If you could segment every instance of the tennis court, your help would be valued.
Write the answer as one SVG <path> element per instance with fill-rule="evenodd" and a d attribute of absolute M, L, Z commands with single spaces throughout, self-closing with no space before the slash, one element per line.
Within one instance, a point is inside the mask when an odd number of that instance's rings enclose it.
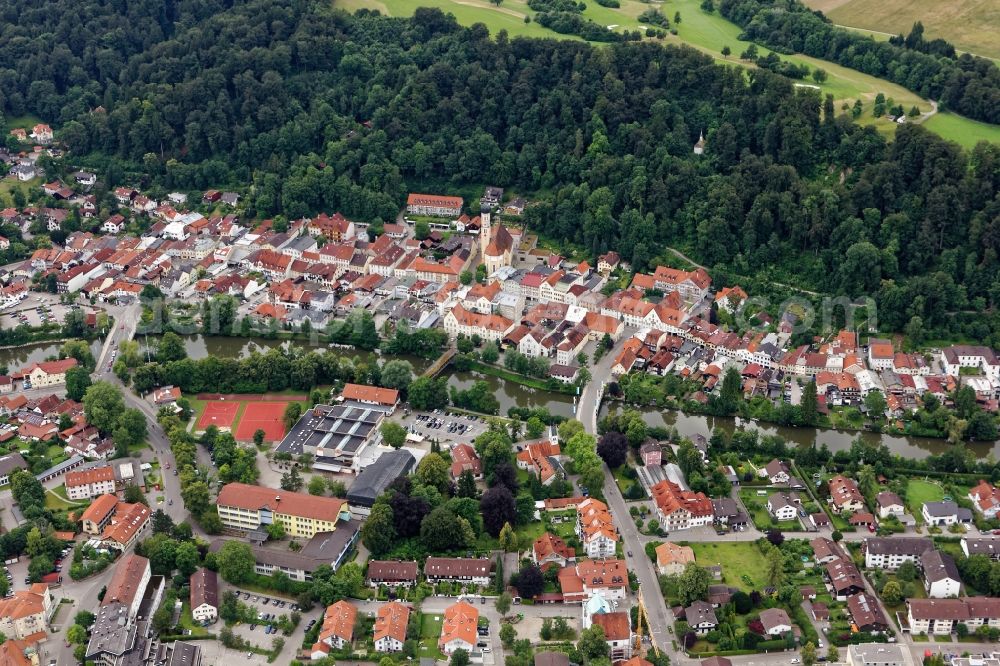
<path fill-rule="evenodd" d="M 223 401 L 211 401 L 206 404 L 197 424 L 198 430 L 203 430 L 210 426 L 214 426 L 220 429 L 231 429 L 236 418 L 241 403 L 237 402 Z"/>
<path fill-rule="evenodd" d="M 274 442 L 279 441 L 284 438 L 285 432 L 283 418 L 288 402 L 245 402 L 245 408 L 235 433 L 235 440 L 240 441 L 251 441 L 256 430 L 261 429 L 265 434 L 265 441 Z"/>

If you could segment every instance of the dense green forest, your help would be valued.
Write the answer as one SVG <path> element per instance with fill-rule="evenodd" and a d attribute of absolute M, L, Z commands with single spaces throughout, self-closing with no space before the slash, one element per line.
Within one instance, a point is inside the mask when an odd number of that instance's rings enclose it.
<path fill-rule="evenodd" d="M 801 53 L 827 60 L 900 84 L 926 98 L 938 100 L 942 106 L 972 118 L 995 124 L 1000 123 L 1000 68 L 991 60 L 966 54 L 956 57 L 954 48 L 942 40 L 924 41 L 920 23 L 905 39 L 893 38 L 888 42 L 880 42 L 858 32 L 836 26 L 820 13 L 811 10 L 798 0 L 722 0 L 719 11 L 723 16 L 745 29 L 741 38 L 762 44 L 783 53 Z"/>
<path fill-rule="evenodd" d="M 614 248 L 641 270 L 662 254 L 664 245 L 682 248 L 718 274 L 792 281 L 826 292 L 877 297 L 881 325 L 919 337 L 964 337 L 1000 346 L 1000 320 L 991 310 L 1000 302 L 1000 146 L 981 144 L 969 153 L 915 126 L 900 126 L 893 143 L 835 111 L 833 101 L 771 72 L 716 65 L 708 55 L 651 41 L 605 45 L 491 36 L 482 24 L 465 29 L 437 10 L 420 9 L 409 19 L 337 12 L 321 0 L 249 0 L 205 16 L 183 3 L 170 8 L 177 21 L 162 28 L 163 9 L 154 3 L 121 5 L 54 0 L 32 29 L 8 25 L 4 34 L 25 34 L 0 41 L 0 88 L 6 113 L 33 112 L 54 123 L 78 160 L 97 166 L 108 187 L 127 180 L 153 189 L 235 186 L 245 192 L 249 216 L 297 215 L 336 210 L 365 221 L 393 219 L 409 190 L 457 191 L 488 183 L 514 189 L 540 202 L 528 209 L 525 223 L 545 236 L 595 254 Z M 126 22 L 151 43 L 132 43 L 101 30 L 76 31 L 66 40 L 65 67 L 53 64 L 52 36 L 102 14 L 109 26 Z M 691 148 L 703 131 L 709 141 L 705 156 L 694 156 Z M 117 58 L 114 69 L 100 66 L 108 50 Z M 8 12 L 8 23 L 25 21 L 18 12 Z"/>

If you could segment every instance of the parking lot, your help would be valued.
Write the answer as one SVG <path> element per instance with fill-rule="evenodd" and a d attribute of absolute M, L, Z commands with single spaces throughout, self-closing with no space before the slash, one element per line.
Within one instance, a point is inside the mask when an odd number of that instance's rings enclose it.
<path fill-rule="evenodd" d="M 450 414 L 441 409 L 433 412 L 415 412 L 401 419 L 401 424 L 411 433 L 430 439 L 436 439 L 441 442 L 471 442 L 488 429 L 488 423 L 480 417 L 454 413 Z"/>
<path fill-rule="evenodd" d="M 250 606 L 256 610 L 258 618 L 257 622 L 236 624 L 233 628 L 234 632 L 254 645 L 269 649 L 274 638 L 283 637 L 287 645 L 299 644 L 310 623 L 322 618 L 322 609 L 315 608 L 307 613 L 301 611 L 294 601 L 264 594 L 226 587 L 236 593 L 240 602 Z M 276 624 L 281 615 L 289 616 L 298 610 L 302 616 L 299 624 L 290 636 L 284 636 Z"/>
<path fill-rule="evenodd" d="M 46 323 L 54 323 L 61 324 L 64 320 L 66 313 L 70 310 L 69 306 L 61 304 L 58 296 L 53 294 L 39 294 L 32 293 L 24 300 L 0 312 L 0 326 L 7 328 L 14 328 L 20 325 L 25 325 L 36 327 Z"/>

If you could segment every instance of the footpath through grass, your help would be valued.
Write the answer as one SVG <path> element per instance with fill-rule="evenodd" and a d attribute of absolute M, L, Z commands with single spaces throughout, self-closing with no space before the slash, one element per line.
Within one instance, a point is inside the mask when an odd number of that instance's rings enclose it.
<path fill-rule="evenodd" d="M 335 7 L 351 12 L 361 8 L 375 9 L 392 16 L 411 16 L 418 7 L 433 7 L 454 15 L 459 24 L 467 26 L 477 23 L 484 23 L 494 35 L 500 30 L 506 30 L 510 36 L 570 39 L 580 39 L 573 35 L 561 35 L 543 27 L 534 20 L 535 12 L 528 7 L 526 0 L 505 0 L 498 6 L 487 0 L 332 0 Z M 817 85 L 810 77 L 798 84 L 818 88 L 822 95 L 833 94 L 838 111 L 842 102 L 861 99 L 866 109 L 859 122 L 876 126 L 886 136 L 893 136 L 898 125 L 885 118 L 875 119 L 870 112 L 877 93 L 882 93 L 908 111 L 915 105 L 922 112 L 930 111 L 930 103 L 902 86 L 826 61 L 803 55 L 780 55 L 782 60 L 827 71 L 828 79 Z M 738 39 L 742 29 L 715 12 L 709 13 L 700 9 L 701 0 L 673 0 L 659 7 L 678 31 L 678 35 L 668 35 L 661 43 L 678 45 L 686 44 L 704 52 L 721 62 L 748 67 L 754 65 L 740 61 L 738 56 L 751 43 Z M 1000 127 L 974 121 L 949 113 L 938 113 L 927 122 L 927 128 L 970 149 L 981 139 L 1000 143 Z M 621 0 L 620 8 L 608 8 L 589 1 L 582 16 L 618 32 L 642 29 L 638 17 L 643 11 L 658 6 L 636 0 Z M 733 54 L 727 58 L 720 55 L 723 46 L 728 46 Z M 759 55 L 769 54 L 769 49 L 758 47 Z M 680 13 L 681 23 L 675 24 L 674 15 Z M 529 24 L 524 22 L 525 17 L 531 17 Z"/>

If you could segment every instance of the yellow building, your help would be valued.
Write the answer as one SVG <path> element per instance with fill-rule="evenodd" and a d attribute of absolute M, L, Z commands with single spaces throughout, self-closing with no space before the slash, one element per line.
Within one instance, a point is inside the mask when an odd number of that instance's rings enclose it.
<path fill-rule="evenodd" d="M 227 529 L 248 532 L 280 521 L 289 537 L 310 538 L 318 533 L 336 531 L 338 521 L 350 520 L 349 504 L 343 499 L 323 497 L 239 483 L 229 483 L 220 491 L 217 502 L 217 512 L 223 525 Z"/>

